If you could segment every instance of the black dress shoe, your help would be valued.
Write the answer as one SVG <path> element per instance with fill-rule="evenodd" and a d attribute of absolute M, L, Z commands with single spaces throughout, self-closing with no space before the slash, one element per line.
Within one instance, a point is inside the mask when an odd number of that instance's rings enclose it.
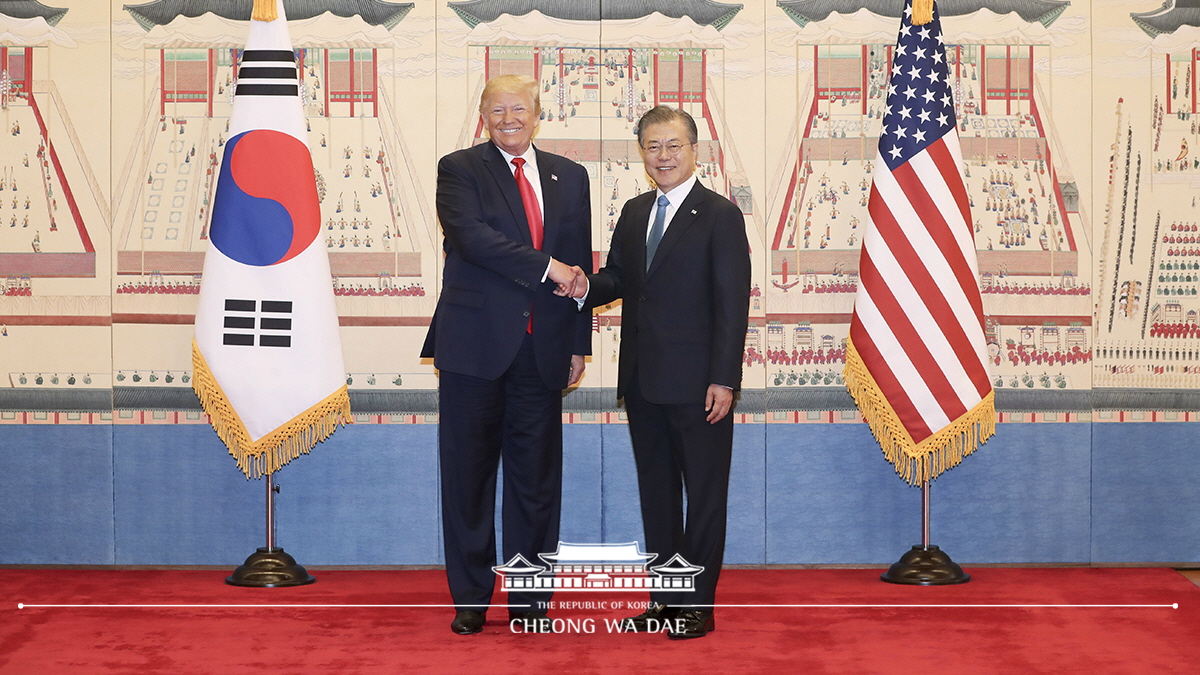
<path fill-rule="evenodd" d="M 552 621 L 545 612 L 538 611 L 524 612 L 509 612 L 510 625 L 510 629 L 520 629 L 513 632 L 538 633 L 548 633 L 552 632 Z"/>
<path fill-rule="evenodd" d="M 680 611 L 661 604 L 650 603 L 646 610 L 641 614 L 623 620 L 623 628 L 628 631 L 644 632 L 650 629 L 660 630 L 664 621 L 672 619 Z M 650 625 L 650 621 L 655 622 Z"/>
<path fill-rule="evenodd" d="M 716 628 L 712 610 L 688 609 L 679 611 L 670 622 L 669 639 L 687 639 L 703 637 Z"/>
<path fill-rule="evenodd" d="M 454 633 L 461 635 L 466 635 L 478 633 L 482 631 L 485 621 L 485 613 L 471 610 L 466 610 L 457 612 L 455 617 L 451 624 L 451 628 Z"/>

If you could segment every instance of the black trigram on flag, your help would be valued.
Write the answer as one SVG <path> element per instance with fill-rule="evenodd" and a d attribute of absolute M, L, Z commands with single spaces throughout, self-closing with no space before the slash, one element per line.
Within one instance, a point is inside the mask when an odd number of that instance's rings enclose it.
<path fill-rule="evenodd" d="M 292 322 L 291 316 L 293 303 L 289 301 L 273 301 L 265 300 L 260 303 L 254 300 L 225 299 L 225 307 L 223 344 L 231 346 L 253 346 L 257 343 L 261 347 L 290 347 Z"/>
<path fill-rule="evenodd" d="M 255 95 L 260 96 L 298 96 L 298 75 L 294 52 L 290 50 L 244 50 L 238 72 L 235 96 Z"/>

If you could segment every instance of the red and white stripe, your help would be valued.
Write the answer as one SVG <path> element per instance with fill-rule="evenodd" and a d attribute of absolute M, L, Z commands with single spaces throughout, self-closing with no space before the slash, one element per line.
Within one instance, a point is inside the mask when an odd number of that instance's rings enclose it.
<path fill-rule="evenodd" d="M 850 333 L 855 349 L 915 445 L 949 425 L 976 406 L 993 390 L 987 374 L 982 304 L 968 198 L 960 169 L 961 151 L 956 133 L 952 130 L 893 171 L 879 156 L 868 207 L 869 218 L 863 241 L 860 265 L 860 281 Z"/>

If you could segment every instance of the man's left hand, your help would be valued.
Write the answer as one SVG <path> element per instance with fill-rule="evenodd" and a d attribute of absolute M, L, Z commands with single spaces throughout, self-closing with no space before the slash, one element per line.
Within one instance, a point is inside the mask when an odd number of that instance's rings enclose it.
<path fill-rule="evenodd" d="M 705 410 L 709 413 L 706 419 L 710 424 L 715 424 L 725 417 L 731 409 L 733 400 L 733 392 L 730 388 L 716 384 L 710 384 L 707 390 L 706 397 Z"/>
<path fill-rule="evenodd" d="M 581 379 L 584 373 L 585 367 L 584 355 L 572 355 L 571 359 L 571 363 L 569 376 L 568 387 L 576 385 Z"/>

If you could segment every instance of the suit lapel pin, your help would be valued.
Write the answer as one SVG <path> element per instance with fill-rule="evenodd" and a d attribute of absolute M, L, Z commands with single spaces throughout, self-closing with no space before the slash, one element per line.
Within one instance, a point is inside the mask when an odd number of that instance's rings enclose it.
<path fill-rule="evenodd" d="M 557 175 L 553 174 L 550 175 L 552 176 L 550 176 L 553 181 L 557 181 L 558 179 Z"/>
<path fill-rule="evenodd" d="M 697 213 L 697 211 L 693 209 L 691 212 L 692 215 L 696 215 Z"/>

